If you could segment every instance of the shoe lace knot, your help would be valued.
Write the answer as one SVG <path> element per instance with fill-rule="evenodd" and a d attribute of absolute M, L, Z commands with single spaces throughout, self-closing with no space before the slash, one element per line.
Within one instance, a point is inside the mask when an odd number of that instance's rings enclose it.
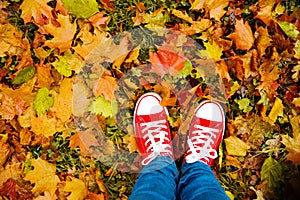
<path fill-rule="evenodd" d="M 206 127 L 199 125 L 194 125 L 195 131 L 192 131 L 192 135 L 188 138 L 187 143 L 189 145 L 189 149 L 187 153 L 186 160 L 189 164 L 190 163 L 200 160 L 206 162 L 208 162 L 210 158 L 211 159 L 215 159 L 218 155 L 216 150 L 211 147 L 214 143 L 214 139 L 216 138 L 216 134 L 218 131 L 218 129 L 207 127 Z"/>
<path fill-rule="evenodd" d="M 169 132 L 162 130 L 167 128 L 166 124 L 166 120 L 160 120 L 156 121 L 146 122 L 140 124 L 141 128 L 143 126 L 142 133 L 148 132 L 147 133 L 143 135 L 143 139 L 146 139 L 145 146 L 148 146 L 146 150 L 146 154 L 147 153 L 151 152 L 147 157 L 142 160 L 142 165 L 146 165 L 153 160 L 159 155 L 163 153 L 171 155 L 172 153 L 171 149 L 170 140 L 167 136 Z"/>

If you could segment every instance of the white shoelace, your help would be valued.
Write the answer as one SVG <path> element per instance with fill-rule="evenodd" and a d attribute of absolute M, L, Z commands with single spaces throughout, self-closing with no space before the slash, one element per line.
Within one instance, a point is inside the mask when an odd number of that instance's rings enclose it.
<path fill-rule="evenodd" d="M 188 154 L 186 157 L 186 162 L 188 163 L 192 163 L 201 159 L 204 159 L 205 161 L 209 161 L 209 158 L 214 159 L 218 156 L 217 151 L 211 147 L 214 143 L 213 139 L 217 137 L 216 136 L 214 132 L 218 132 L 219 130 L 217 129 L 206 127 L 199 125 L 195 125 L 194 127 L 196 130 L 192 132 L 192 135 L 187 141 L 189 148 Z"/>
<path fill-rule="evenodd" d="M 144 139 L 148 138 L 145 143 L 146 146 L 149 142 L 150 144 L 148 148 L 146 150 L 147 153 L 151 152 L 147 157 L 143 159 L 142 164 L 142 165 L 146 165 L 154 159 L 162 152 L 167 153 L 171 155 L 172 153 L 170 149 L 171 149 L 171 147 L 169 143 L 170 141 L 168 137 L 167 139 L 168 132 L 161 130 L 163 129 L 167 129 L 167 127 L 165 124 L 166 120 L 158 120 L 160 121 L 156 121 L 141 123 L 141 127 L 144 126 L 146 127 L 142 129 L 142 133 L 147 132 L 143 137 L 143 139 Z M 168 144 L 163 144 L 163 143 L 166 139 L 167 143 Z M 155 139 L 160 139 L 156 142 Z"/>

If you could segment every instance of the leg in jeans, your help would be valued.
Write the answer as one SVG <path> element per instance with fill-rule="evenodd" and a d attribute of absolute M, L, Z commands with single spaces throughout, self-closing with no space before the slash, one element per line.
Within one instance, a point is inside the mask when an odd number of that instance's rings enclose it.
<path fill-rule="evenodd" d="M 222 107 L 217 102 L 211 101 L 203 101 L 196 109 L 193 117 L 192 118 L 187 141 L 187 151 L 184 162 L 181 169 L 181 179 L 178 186 L 178 196 L 183 200 L 205 199 L 214 200 L 218 200 L 229 199 L 210 168 L 214 159 L 217 158 L 217 149 L 223 137 L 225 126 L 225 116 Z"/>
<path fill-rule="evenodd" d="M 193 163 L 187 163 L 185 162 L 182 166 L 181 171 L 182 175 L 180 181 L 178 185 L 178 191 L 179 199 L 186 200 L 194 200 L 198 199 L 205 200 L 229 200 L 228 196 L 225 193 L 219 182 L 217 180 L 214 174 L 209 166 L 202 162 L 198 161 Z"/>
<path fill-rule="evenodd" d="M 145 166 L 136 182 L 133 190 L 128 200 L 172 200 L 176 199 L 175 193 L 177 184 L 176 181 L 178 173 L 176 166 L 174 162 L 170 157 L 164 156 L 160 156 L 155 159 Z"/>

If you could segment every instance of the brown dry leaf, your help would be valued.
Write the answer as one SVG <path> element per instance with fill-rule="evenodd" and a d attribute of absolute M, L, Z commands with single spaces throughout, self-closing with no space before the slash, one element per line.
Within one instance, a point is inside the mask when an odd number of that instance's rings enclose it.
<path fill-rule="evenodd" d="M 50 89 L 51 84 L 55 81 L 54 80 L 52 76 L 50 70 L 51 72 L 51 65 L 49 63 L 45 64 L 41 64 L 43 63 L 40 64 L 36 66 L 37 74 L 37 87 L 40 88 L 46 87 L 46 88 Z"/>
<path fill-rule="evenodd" d="M 2 167 L 5 163 L 7 159 L 11 152 L 10 151 L 10 145 L 6 143 L 4 143 L 1 139 L 0 141 L 0 147 L 1 145 L 0 154 L 0 167 Z"/>
<path fill-rule="evenodd" d="M 191 9 L 196 10 L 200 10 L 205 9 L 207 13 L 208 11 L 209 13 L 211 18 L 213 18 L 217 20 L 218 21 L 220 21 L 221 17 L 225 14 L 226 11 L 223 9 L 226 8 L 228 6 L 229 2 L 229 0 L 221 0 L 223 1 L 217 0 L 204 0 L 206 1 L 200 0 L 195 0 L 192 4 Z"/>
<path fill-rule="evenodd" d="M 72 109 L 73 103 L 72 99 L 73 95 L 73 78 L 64 78 L 61 83 L 59 91 L 59 94 L 55 94 L 54 99 L 54 103 L 52 108 L 50 110 L 56 113 L 56 117 L 61 120 L 62 124 L 63 123 L 69 120 L 72 113 Z"/>
<path fill-rule="evenodd" d="M 47 40 L 44 45 L 49 47 L 52 48 L 59 48 L 61 53 L 71 48 L 72 41 L 76 31 L 76 23 L 71 24 L 69 17 L 69 16 L 58 15 L 57 21 L 59 24 L 59 26 L 53 23 L 43 26 L 43 28 L 47 33 L 51 34 L 54 38 L 50 40 Z"/>
<path fill-rule="evenodd" d="M 138 146 L 136 142 L 135 136 L 131 134 L 128 134 L 124 136 L 123 139 L 123 143 L 128 145 L 127 146 L 127 147 L 130 153 L 132 153 L 136 151 L 138 151 Z"/>
<path fill-rule="evenodd" d="M 80 31 L 76 37 L 82 41 L 82 44 L 78 44 L 77 46 L 73 48 L 77 54 L 81 56 L 82 58 L 86 58 L 93 50 L 107 40 L 105 33 L 97 29 L 94 29 L 94 32 L 90 32 L 90 28 L 91 28 L 89 24 L 85 24 L 80 30 Z"/>
<path fill-rule="evenodd" d="M 270 47 L 272 39 L 270 37 L 267 28 L 260 26 L 255 33 L 255 35 L 257 42 L 257 50 L 260 58 L 262 58 L 262 56 L 264 56 L 266 50 L 269 45 Z"/>
<path fill-rule="evenodd" d="M 23 18 L 24 22 L 27 23 L 33 21 L 40 25 L 48 24 L 51 19 L 53 19 L 52 13 L 52 9 L 47 3 L 51 1 L 52 0 L 24 0 L 21 5 L 20 8 L 22 11 L 21 18 Z"/>
<path fill-rule="evenodd" d="M 99 146 L 99 143 L 97 139 L 96 138 L 96 131 L 91 129 L 87 129 L 87 130 L 77 132 L 72 136 L 69 138 L 70 142 L 69 146 L 72 148 L 79 147 L 80 147 L 80 151 L 84 154 L 88 155 L 91 154 L 90 150 L 90 147 L 95 146 Z"/>
<path fill-rule="evenodd" d="M 87 188 L 85 184 L 82 180 L 73 177 L 72 176 L 71 181 L 66 181 L 66 186 L 65 184 L 64 191 L 66 192 L 70 192 L 70 195 L 67 196 L 67 200 L 83 200 L 86 196 L 88 192 Z"/>
<path fill-rule="evenodd" d="M 236 156 L 246 156 L 247 152 L 247 151 L 250 147 L 243 141 L 237 137 L 235 136 L 231 136 L 223 140 L 225 140 L 226 149 L 229 155 Z"/>
<path fill-rule="evenodd" d="M 293 130 L 293 138 L 287 135 L 282 135 L 282 143 L 287 147 L 285 147 L 288 152 L 287 159 L 293 161 L 294 164 L 296 165 L 300 163 L 300 127 L 299 125 L 300 121 L 300 117 L 298 116 L 296 116 L 291 119 L 291 123 Z"/>
<path fill-rule="evenodd" d="M 57 184 L 61 181 L 60 180 L 56 174 L 56 166 L 47 162 L 48 161 L 46 161 L 39 158 L 37 159 L 32 159 L 30 160 L 31 164 L 34 168 L 34 169 L 30 171 L 25 175 L 24 180 L 27 180 L 35 184 L 34 188 L 31 191 L 37 195 L 42 193 L 43 192 L 48 192 L 50 193 L 52 198 L 56 197 L 55 196 L 55 192 L 57 188 Z"/>
<path fill-rule="evenodd" d="M 7 180 L 11 178 L 12 179 L 16 180 L 20 178 L 21 176 L 20 163 L 13 163 L 6 165 L 6 167 L 4 168 L 0 168 L 0 186 L 2 186 Z"/>
<path fill-rule="evenodd" d="M 117 86 L 117 82 L 116 78 L 109 76 L 103 76 L 102 78 L 101 76 L 95 84 L 94 89 L 93 87 L 93 92 L 96 97 L 101 95 L 102 94 L 103 94 L 106 100 L 112 101 L 114 97 L 114 91 L 116 90 Z"/>
<path fill-rule="evenodd" d="M 243 22 L 243 19 L 239 20 L 236 20 L 235 28 L 235 32 L 229 35 L 228 37 L 232 39 L 234 42 L 237 48 L 238 49 L 245 50 L 249 50 L 252 46 L 254 42 L 254 39 L 252 31 L 250 26 L 248 22 L 246 20 L 246 23 Z"/>

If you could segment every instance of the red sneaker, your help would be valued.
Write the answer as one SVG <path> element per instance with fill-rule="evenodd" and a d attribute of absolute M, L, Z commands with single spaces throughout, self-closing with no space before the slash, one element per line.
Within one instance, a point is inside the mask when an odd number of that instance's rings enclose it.
<path fill-rule="evenodd" d="M 146 93 L 140 97 L 136 104 L 134 115 L 134 128 L 136 140 L 140 151 L 143 157 L 142 165 L 146 165 L 158 156 L 169 156 L 174 160 L 170 129 L 167 119 L 168 113 L 167 109 L 160 105 L 161 98 L 158 94 L 154 93 Z"/>
<path fill-rule="evenodd" d="M 191 124 L 188 136 L 187 143 L 187 154 L 185 158 L 187 163 L 192 163 L 200 160 L 210 166 L 211 166 L 214 159 L 218 157 L 217 150 L 219 145 L 222 140 L 225 128 L 225 117 L 223 109 L 217 102 L 207 100 L 202 102 L 196 109 L 195 113 L 191 120 Z"/>

